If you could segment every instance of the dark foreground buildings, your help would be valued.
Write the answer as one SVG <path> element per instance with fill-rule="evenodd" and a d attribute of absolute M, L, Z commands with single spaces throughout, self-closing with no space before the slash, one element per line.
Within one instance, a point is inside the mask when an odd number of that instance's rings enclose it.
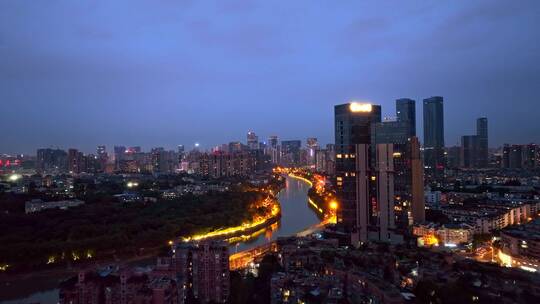
<path fill-rule="evenodd" d="M 230 290 L 229 267 L 229 256 L 227 244 L 220 242 L 189 242 L 173 246 L 173 256 L 159 258 L 156 267 L 151 271 L 135 268 L 117 269 L 107 268 L 100 271 L 80 271 L 78 276 L 63 282 L 60 287 L 60 304 L 161 304 L 194 303 L 225 303 L 228 299 Z"/>

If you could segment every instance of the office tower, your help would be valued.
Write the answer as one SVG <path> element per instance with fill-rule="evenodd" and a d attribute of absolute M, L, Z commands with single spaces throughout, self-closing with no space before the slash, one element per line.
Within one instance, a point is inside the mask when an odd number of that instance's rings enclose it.
<path fill-rule="evenodd" d="M 501 161 L 502 168 L 513 169 L 531 169 L 535 167 L 537 163 L 536 161 L 536 157 L 538 154 L 536 145 L 532 144 L 528 145 L 511 145 L 505 144 L 503 148 L 502 163 Z"/>
<path fill-rule="evenodd" d="M 489 157 L 488 152 L 489 147 L 488 144 L 488 122 L 487 118 L 483 117 L 477 119 L 477 125 L 476 129 L 477 141 L 476 165 L 476 167 L 481 168 L 486 168 L 488 165 L 488 161 Z"/>
<path fill-rule="evenodd" d="M 268 142 L 268 146 L 272 148 L 277 148 L 278 144 L 279 144 L 278 137 L 279 136 L 271 135 L 273 136 L 269 136 Z"/>
<path fill-rule="evenodd" d="M 185 150 L 184 145 L 178 145 L 177 148 L 177 152 L 180 153 L 184 153 Z"/>
<path fill-rule="evenodd" d="M 396 99 L 396 112 L 397 120 L 402 122 L 406 122 L 408 125 L 408 130 L 409 132 L 408 137 L 416 136 L 416 118 L 415 101 L 411 99 L 407 98 Z"/>
<path fill-rule="evenodd" d="M 69 149 L 68 152 L 68 171 L 73 174 L 78 174 L 84 171 L 84 155 L 76 149 Z"/>
<path fill-rule="evenodd" d="M 177 159 L 176 154 L 172 151 L 167 151 L 161 147 L 151 149 L 151 153 L 152 173 L 169 173 L 173 172 L 175 168 L 177 163 Z"/>
<path fill-rule="evenodd" d="M 301 159 L 300 155 L 301 145 L 301 141 L 299 140 L 287 140 L 281 142 L 282 155 L 281 158 L 282 164 L 286 166 L 290 166 L 299 165 Z"/>
<path fill-rule="evenodd" d="M 190 294 L 201 303 L 215 302 L 218 303 L 225 303 L 228 299 L 230 291 L 229 266 L 229 255 L 227 243 L 219 242 L 199 242 L 195 243 L 180 243 L 175 246 L 172 262 L 177 274 L 184 281 L 184 285 L 187 290 L 185 294 Z"/>
<path fill-rule="evenodd" d="M 338 223 L 344 227 L 351 235 L 351 243 L 355 246 L 368 240 L 387 241 L 393 241 L 394 215 L 393 157 L 394 155 L 393 144 L 375 144 L 372 138 L 372 130 L 376 124 L 381 122 L 381 109 L 379 105 L 353 103 L 335 105 L 335 143 L 336 157 L 335 166 L 337 197 L 340 204 L 338 211 Z"/>
<path fill-rule="evenodd" d="M 468 135 L 466 136 L 462 136 L 461 141 L 461 152 L 460 156 L 461 162 L 460 166 L 463 168 L 476 168 L 478 163 L 478 159 L 477 159 L 479 147 L 479 137 L 476 135 Z"/>
<path fill-rule="evenodd" d="M 124 146 L 114 146 L 114 155 L 115 169 L 118 170 L 120 169 L 120 164 L 126 151 L 126 147 Z"/>
<path fill-rule="evenodd" d="M 242 144 L 239 142 L 230 142 L 228 152 L 230 153 L 239 152 L 243 150 Z"/>
<path fill-rule="evenodd" d="M 538 167 L 538 161 L 537 157 L 538 153 L 538 146 L 535 144 L 529 144 L 527 145 L 523 145 L 521 149 L 522 155 L 521 160 L 522 158 L 522 168 L 529 169 L 533 169 Z"/>
<path fill-rule="evenodd" d="M 393 147 L 394 158 L 393 162 L 394 178 L 394 182 L 395 204 L 400 207 L 396 213 L 398 218 L 397 225 L 403 228 L 407 227 L 409 224 L 408 214 L 411 200 L 411 166 L 409 149 L 410 129 L 410 125 L 407 121 L 385 120 L 385 121 L 373 124 L 372 133 L 372 142 L 375 144 L 391 144 Z"/>
<path fill-rule="evenodd" d="M 102 145 L 99 146 L 98 145 L 96 150 L 97 154 L 97 168 L 96 166 L 97 172 L 105 172 L 108 160 L 108 155 L 106 150 L 106 146 Z"/>
<path fill-rule="evenodd" d="M 39 173 L 59 173 L 67 171 L 68 158 L 67 160 L 67 154 L 64 150 L 58 149 L 53 149 L 48 148 L 44 149 L 37 149 L 36 168 Z"/>
<path fill-rule="evenodd" d="M 443 97 L 435 96 L 423 100 L 424 148 L 424 165 L 426 169 L 426 178 L 430 181 L 435 181 L 439 182 L 443 180 L 444 176 L 445 161 L 444 158 L 444 124 Z"/>
<path fill-rule="evenodd" d="M 105 155 L 107 154 L 106 150 L 106 146 L 102 145 L 98 146 L 97 145 L 96 153 L 97 151 L 97 155 Z"/>
<path fill-rule="evenodd" d="M 425 209 L 424 186 L 424 171 L 421 157 L 420 152 L 420 145 L 419 141 L 417 137 L 412 137 L 410 143 L 411 166 L 412 176 L 412 199 L 411 204 L 412 216 L 414 223 L 421 223 L 425 221 Z"/>
<path fill-rule="evenodd" d="M 462 147 L 460 146 L 453 146 L 446 149 L 447 155 L 447 167 L 450 169 L 456 169 L 460 167 L 461 165 L 461 157 Z"/>
<path fill-rule="evenodd" d="M 376 209 L 379 213 L 375 238 L 371 235 L 370 238 L 380 241 L 390 241 L 391 237 L 390 233 L 391 229 L 395 228 L 394 207 L 394 169 L 393 144 L 376 144 L 376 186 L 377 192 L 376 201 L 377 207 Z"/>
<path fill-rule="evenodd" d="M 259 146 L 258 137 L 255 133 L 250 131 L 250 132 L 247 133 L 247 145 L 250 150 L 254 150 L 259 149 Z"/>
<path fill-rule="evenodd" d="M 311 166 L 315 166 L 316 158 L 316 153 L 318 149 L 318 145 L 317 138 L 307 138 L 306 142 L 307 150 L 307 164 Z"/>

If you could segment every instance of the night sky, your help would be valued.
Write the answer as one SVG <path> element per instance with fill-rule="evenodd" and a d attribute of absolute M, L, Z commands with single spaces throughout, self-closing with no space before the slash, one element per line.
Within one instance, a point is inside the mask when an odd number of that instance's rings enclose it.
<path fill-rule="evenodd" d="M 199 141 L 205 148 L 221 143 L 245 139 L 246 132 L 253 129 L 263 140 L 274 133 L 282 139 L 303 139 L 314 136 L 324 143 L 333 142 L 333 105 L 353 100 L 365 100 L 382 105 L 384 115 L 393 115 L 395 98 L 408 97 L 417 100 L 418 133 L 422 134 L 421 99 L 435 95 L 445 96 L 446 145 L 455 144 L 461 135 L 474 134 L 476 117 L 488 116 L 490 125 L 490 144 L 540 142 L 540 1 L 389 1 L 384 4 L 380 1 L 147 1 L 42 1 L 0 0 L 0 153 L 34 153 L 37 147 L 59 146 L 63 148 L 75 147 L 93 153 L 97 144 L 106 144 L 110 152 L 113 145 L 139 145 L 146 149 L 156 146 L 172 148 L 179 144 L 190 146 Z"/>

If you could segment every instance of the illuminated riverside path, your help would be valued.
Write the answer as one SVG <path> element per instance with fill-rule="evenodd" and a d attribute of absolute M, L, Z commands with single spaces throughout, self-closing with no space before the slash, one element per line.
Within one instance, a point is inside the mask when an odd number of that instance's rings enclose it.
<path fill-rule="evenodd" d="M 274 226 L 274 230 L 270 229 L 263 229 L 258 236 L 246 241 L 231 245 L 230 249 L 231 257 L 230 261 L 232 269 L 240 268 L 253 259 L 253 257 L 273 249 L 271 244 L 279 237 L 292 236 L 299 234 L 308 234 L 308 232 L 314 232 L 321 227 L 321 222 L 314 211 L 308 206 L 308 191 L 311 186 L 303 180 L 287 176 L 285 188 L 277 195 L 281 206 L 281 218 L 279 224 Z"/>

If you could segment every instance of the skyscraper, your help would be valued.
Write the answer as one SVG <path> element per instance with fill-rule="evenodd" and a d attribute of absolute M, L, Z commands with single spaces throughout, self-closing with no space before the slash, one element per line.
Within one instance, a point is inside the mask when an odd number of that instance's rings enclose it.
<path fill-rule="evenodd" d="M 84 159 L 83 153 L 80 152 L 76 149 L 69 149 L 68 152 L 68 171 L 74 174 L 78 174 L 84 171 L 84 169 L 85 169 L 83 165 Z"/>
<path fill-rule="evenodd" d="M 408 125 L 409 137 L 416 136 L 416 118 L 415 101 L 411 99 L 407 98 L 401 98 L 396 100 L 396 112 L 397 120 L 401 122 L 406 122 Z"/>
<path fill-rule="evenodd" d="M 431 181 L 441 181 L 444 176 L 445 161 L 444 158 L 444 122 L 443 97 L 435 96 L 423 100 L 424 148 L 424 163 L 426 170 L 426 177 Z"/>
<path fill-rule="evenodd" d="M 307 138 L 306 142 L 307 148 L 307 164 L 311 166 L 314 166 L 316 162 L 316 154 L 319 148 L 317 138 Z"/>
<path fill-rule="evenodd" d="M 67 168 L 68 163 L 67 154 L 64 150 L 58 149 L 53 149 L 48 148 L 44 149 L 38 149 L 37 152 L 36 167 L 38 172 L 43 173 L 47 173 L 52 172 L 57 173 L 64 172 Z"/>
<path fill-rule="evenodd" d="M 488 144 L 488 121 L 486 117 L 482 117 L 477 119 L 476 136 L 477 134 L 477 156 L 476 154 L 477 167 L 484 168 L 488 166 L 488 161 L 489 157 L 488 152 L 489 147 Z"/>
<path fill-rule="evenodd" d="M 478 167 L 478 164 L 479 138 L 477 135 L 465 135 L 467 136 L 462 136 L 461 141 L 461 148 L 460 161 L 461 159 L 460 167 L 465 168 L 474 168 Z"/>
<path fill-rule="evenodd" d="M 425 221 L 425 209 L 424 186 L 424 173 L 420 151 L 420 145 L 419 141 L 417 137 L 412 137 L 410 143 L 410 147 L 412 179 L 412 198 L 411 205 L 413 222 L 417 223 L 421 223 Z"/>
<path fill-rule="evenodd" d="M 270 136 L 269 137 L 268 142 L 268 146 L 272 148 L 277 148 L 278 144 L 279 144 L 278 140 L 278 136 L 274 135 Z"/>
<path fill-rule="evenodd" d="M 247 145 L 250 150 L 254 150 L 259 149 L 259 146 L 258 137 L 255 133 L 250 131 L 250 132 L 247 133 Z"/>
<path fill-rule="evenodd" d="M 105 172 L 106 167 L 108 160 L 108 155 L 106 150 L 106 146 L 102 145 L 98 146 L 96 151 L 97 153 L 97 163 L 98 161 L 97 167 L 97 171 L 100 172 Z"/>
<path fill-rule="evenodd" d="M 390 241 L 392 237 L 390 232 L 394 227 L 393 150 L 393 144 L 375 144 L 371 134 L 376 123 L 381 123 L 381 109 L 380 105 L 363 104 L 353 102 L 335 106 L 335 121 L 336 179 L 337 195 L 340 205 L 338 212 L 338 223 L 344 227 L 351 235 L 351 243 L 356 246 L 361 242 L 365 242 L 369 240 Z"/>
<path fill-rule="evenodd" d="M 299 165 L 300 161 L 301 140 L 285 140 L 281 142 L 282 154 L 281 160 L 285 166 L 295 165 Z"/>

